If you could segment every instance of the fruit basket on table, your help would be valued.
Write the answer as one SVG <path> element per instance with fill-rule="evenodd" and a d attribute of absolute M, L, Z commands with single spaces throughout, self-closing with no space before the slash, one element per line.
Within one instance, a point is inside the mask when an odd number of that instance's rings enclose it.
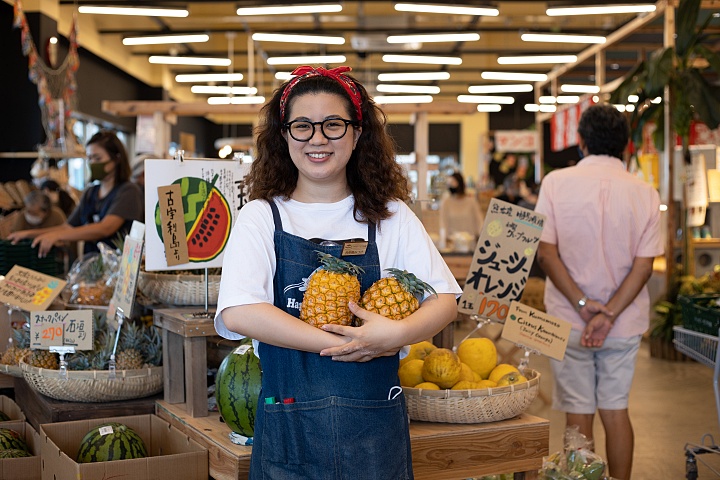
<path fill-rule="evenodd" d="M 540 373 L 534 370 L 524 370 L 524 374 L 529 381 L 507 386 L 478 389 L 456 390 L 432 390 L 417 388 L 403 387 L 409 416 L 411 420 L 432 422 L 451 423 L 483 423 L 503 420 L 514 417 L 524 412 L 536 397 L 539 391 Z"/>
<path fill-rule="evenodd" d="M 148 298 L 160 304 L 185 306 L 196 305 L 204 305 L 206 297 L 206 283 L 204 274 L 179 273 L 155 273 L 140 271 L 138 279 L 138 290 Z M 216 305 L 219 293 L 220 275 L 211 272 L 207 277 L 207 299 L 209 305 Z"/>

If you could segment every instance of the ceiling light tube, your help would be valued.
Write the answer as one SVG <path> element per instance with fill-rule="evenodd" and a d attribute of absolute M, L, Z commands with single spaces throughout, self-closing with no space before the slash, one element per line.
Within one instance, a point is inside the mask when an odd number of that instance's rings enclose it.
<path fill-rule="evenodd" d="M 167 44 L 192 43 L 199 43 L 208 42 L 210 37 L 206 34 L 191 34 L 187 35 L 168 35 L 154 36 L 132 37 L 123 38 L 122 43 L 125 45 L 144 45 Z"/>
<path fill-rule="evenodd" d="M 343 45 L 345 41 L 344 37 L 334 36 L 305 35 L 295 34 L 258 33 L 257 33 L 252 34 L 252 40 L 259 41 L 279 42 L 290 43 L 322 44 L 333 45 Z"/>
<path fill-rule="evenodd" d="M 224 86 L 198 85 L 194 85 L 190 88 L 192 93 L 203 94 L 214 94 L 221 95 L 225 94 L 246 95 L 255 95 L 257 92 L 257 88 L 253 87 L 244 87 L 238 86 L 236 87 Z"/>
<path fill-rule="evenodd" d="M 223 66 L 229 66 L 232 61 L 228 58 L 191 57 L 165 56 L 156 56 L 154 55 L 149 57 L 149 62 L 153 64 L 185 65 Z"/>
<path fill-rule="evenodd" d="M 382 61 L 388 63 L 411 63 L 428 64 L 451 65 L 458 65 L 462 64 L 462 59 L 458 57 L 423 56 L 421 55 L 399 55 L 387 54 L 382 56 Z"/>
<path fill-rule="evenodd" d="M 230 97 L 227 96 L 223 97 L 208 97 L 207 103 L 213 105 L 224 105 L 249 104 L 263 104 L 265 101 L 265 97 L 261 96 L 246 96 Z"/>
<path fill-rule="evenodd" d="M 497 60 L 498 64 L 505 65 L 536 64 L 547 64 L 570 63 L 577 61 L 577 55 L 535 55 L 533 56 L 500 56 Z"/>
<path fill-rule="evenodd" d="M 241 81 L 243 78 L 243 74 L 239 73 L 211 73 L 207 74 L 177 74 L 174 81 L 181 83 L 217 82 Z"/>
<path fill-rule="evenodd" d="M 546 14 L 550 16 L 588 15 L 601 14 L 613 14 L 636 13 L 641 13 L 654 12 L 656 8 L 655 5 L 650 4 L 638 5 L 607 5 L 589 6 L 567 7 L 550 8 L 546 9 Z"/>
<path fill-rule="evenodd" d="M 513 81 L 547 81 L 547 74 L 528 73 L 500 72 L 481 72 L 481 78 L 488 80 Z"/>
<path fill-rule="evenodd" d="M 554 105 L 548 105 L 544 104 L 539 106 L 539 111 L 545 113 L 553 113 L 557 111 L 557 107 Z"/>
<path fill-rule="evenodd" d="M 568 84 L 564 84 L 560 86 L 560 91 L 567 93 L 600 93 L 600 87 L 595 85 L 590 85 Z"/>
<path fill-rule="evenodd" d="M 382 82 L 389 81 L 413 81 L 436 80 L 448 80 L 451 75 L 447 72 L 418 72 L 416 73 L 382 73 L 378 74 L 378 80 Z"/>
<path fill-rule="evenodd" d="M 409 95 L 387 96 L 382 96 L 374 96 L 373 99 L 377 104 L 386 104 L 409 103 L 430 103 L 433 101 L 433 97 L 430 95 Z"/>
<path fill-rule="evenodd" d="M 478 33 L 440 33 L 438 34 L 399 35 L 387 36 L 387 42 L 391 44 L 406 43 L 421 43 L 444 42 L 477 41 L 481 38 Z"/>
<path fill-rule="evenodd" d="M 528 112 L 539 112 L 540 108 L 541 107 L 537 104 L 525 104 L 524 106 L 524 110 Z"/>
<path fill-rule="evenodd" d="M 275 79 L 283 81 L 286 81 L 294 77 L 296 75 L 292 75 L 291 72 L 276 72 L 274 76 L 275 76 Z"/>
<path fill-rule="evenodd" d="M 236 13 L 241 16 L 246 15 L 289 15 L 313 13 L 330 13 L 342 11 L 342 4 L 319 4 L 317 5 L 293 5 L 277 6 L 255 7 L 242 7 L 237 9 Z"/>
<path fill-rule="evenodd" d="M 513 104 L 515 100 L 514 97 L 508 96 L 501 96 L 479 95 L 458 95 L 457 98 L 458 102 L 465 103 L 473 103 L 496 104 Z"/>
<path fill-rule="evenodd" d="M 558 104 L 573 104 L 578 103 L 580 99 L 579 96 L 573 95 L 560 95 L 556 97 L 556 100 Z"/>
<path fill-rule="evenodd" d="M 317 64 L 342 63 L 346 61 L 346 57 L 343 55 L 327 55 L 325 56 L 320 55 L 316 56 L 302 56 L 280 57 L 271 57 L 267 59 L 268 65 L 294 65 Z"/>
<path fill-rule="evenodd" d="M 540 104 L 555 104 L 556 102 L 556 97 L 554 96 L 539 96 L 538 100 Z"/>
<path fill-rule="evenodd" d="M 426 13 L 453 14 L 481 16 L 499 16 L 499 10 L 495 8 L 485 7 L 474 7 L 458 5 L 445 5 L 425 4 L 403 3 L 396 3 L 394 9 L 398 11 Z"/>
<path fill-rule="evenodd" d="M 529 92 L 533 91 L 533 86 L 530 84 L 515 84 L 511 85 L 484 85 L 468 86 L 468 92 L 472 94 L 506 93 L 514 93 Z"/>
<path fill-rule="evenodd" d="M 639 96 L 634 94 L 628 96 L 628 102 L 631 103 L 637 103 L 639 100 Z"/>
<path fill-rule="evenodd" d="M 78 13 L 89 14 L 126 15 L 135 16 L 175 17 L 179 17 L 181 18 L 188 17 L 189 11 L 185 9 L 153 8 L 135 7 L 121 7 L 99 6 L 78 6 Z"/>
<path fill-rule="evenodd" d="M 477 109 L 478 112 L 497 112 L 501 111 L 501 105 L 497 104 L 478 104 Z"/>
<path fill-rule="evenodd" d="M 521 35 L 521 40 L 528 42 L 540 42 L 563 43 L 599 44 L 603 44 L 606 42 L 606 38 L 602 36 L 581 35 L 567 34 L 539 33 L 526 33 Z"/>
<path fill-rule="evenodd" d="M 376 91 L 384 93 L 406 93 L 429 94 L 436 94 L 440 93 L 440 88 L 436 86 L 407 85 L 392 84 L 377 84 Z"/>

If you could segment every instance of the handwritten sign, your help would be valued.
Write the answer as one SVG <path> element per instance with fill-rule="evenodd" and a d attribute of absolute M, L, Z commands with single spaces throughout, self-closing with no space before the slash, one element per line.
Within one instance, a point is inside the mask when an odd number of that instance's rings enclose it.
<path fill-rule="evenodd" d="M 54 311 L 33 312 L 30 321 L 30 349 L 47 349 L 58 346 L 71 346 L 78 350 L 93 350 L 93 311 L 87 308 L 86 310 Z"/>
<path fill-rule="evenodd" d="M 0 283 L 0 301 L 27 311 L 44 311 L 60 293 L 65 286 L 67 282 L 21 266 L 15 265 Z"/>
<path fill-rule="evenodd" d="M 524 289 L 537 249 L 545 220 L 545 216 L 509 203 L 494 199 L 490 203 L 480 238 L 475 249 L 463 292 L 458 305 L 459 312 L 470 315 L 478 315 L 500 323 L 504 322 L 509 310 L 510 302 L 519 299 Z"/>
<path fill-rule="evenodd" d="M 134 221 L 130 234 L 125 239 L 120 266 L 120 273 L 109 306 L 107 315 L 108 321 L 112 325 L 117 328 L 115 315 L 117 308 L 121 308 L 126 316 L 130 316 L 131 314 L 137 288 L 136 287 L 143 247 L 144 224 Z"/>
<path fill-rule="evenodd" d="M 502 331 L 502 338 L 512 342 L 526 347 L 557 360 L 563 360 L 569 338 L 571 327 L 570 322 L 557 318 L 518 302 L 512 301 L 510 306 L 508 315 Z"/>
<path fill-rule="evenodd" d="M 186 237 L 186 231 L 184 219 L 185 214 L 182 201 L 182 190 L 180 184 L 174 184 L 170 185 L 157 187 L 158 193 L 159 209 L 161 220 L 162 236 L 165 249 L 165 257 L 168 266 L 180 265 L 189 262 L 188 247 Z"/>

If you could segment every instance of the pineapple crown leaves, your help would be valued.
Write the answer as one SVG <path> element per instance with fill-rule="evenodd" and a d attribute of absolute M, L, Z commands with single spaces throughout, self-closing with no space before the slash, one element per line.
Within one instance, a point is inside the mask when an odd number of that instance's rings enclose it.
<path fill-rule="evenodd" d="M 319 260 L 322 266 L 322 268 L 330 272 L 339 274 L 346 273 L 355 276 L 364 273 L 364 269 L 358 266 L 327 253 L 316 251 Z"/>
<path fill-rule="evenodd" d="M 416 296 L 423 297 L 425 292 L 429 292 L 437 297 L 437 293 L 432 286 L 416 277 L 413 273 L 395 268 L 388 268 L 384 270 L 395 278 L 407 291 Z"/>

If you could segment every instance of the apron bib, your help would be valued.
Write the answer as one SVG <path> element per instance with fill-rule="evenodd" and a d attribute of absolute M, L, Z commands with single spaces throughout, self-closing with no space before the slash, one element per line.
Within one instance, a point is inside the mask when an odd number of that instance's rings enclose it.
<path fill-rule="evenodd" d="M 397 375 L 399 356 L 383 357 L 367 362 L 337 362 L 317 354 L 260 343 L 258 347 L 263 371 L 262 387 L 255 424 L 255 431 L 249 479 L 386 480 L 412 479 L 411 455 L 407 414 Z M 284 232 L 276 204 L 270 201 L 275 225 L 274 241 L 277 266 L 274 281 L 275 306 L 298 318 L 306 279 L 319 266 L 317 250 L 340 258 L 342 246 L 327 246 Z M 363 291 L 381 276 L 374 224 L 368 226 L 368 246 L 365 255 L 348 256 L 343 258 L 365 269 L 359 278 Z M 273 396 L 276 403 L 267 405 L 264 400 Z M 287 398 L 294 398 L 294 403 L 282 403 Z"/>

